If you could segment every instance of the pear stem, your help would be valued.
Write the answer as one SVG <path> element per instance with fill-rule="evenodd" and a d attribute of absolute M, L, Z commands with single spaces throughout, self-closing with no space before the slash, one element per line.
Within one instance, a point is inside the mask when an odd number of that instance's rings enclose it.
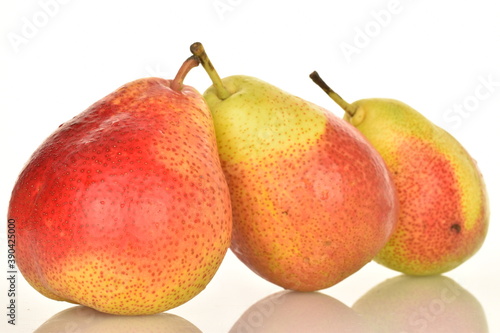
<path fill-rule="evenodd" d="M 223 100 L 228 98 L 231 94 L 228 91 L 223 84 L 221 79 L 210 60 L 207 55 L 202 44 L 198 42 L 191 44 L 190 49 L 193 55 L 197 57 L 199 61 L 209 76 L 216 90 L 216 93 L 219 98 Z"/>
<path fill-rule="evenodd" d="M 315 71 L 310 74 L 310 77 L 313 81 L 315 83 L 327 93 L 329 97 L 335 101 L 342 109 L 352 117 L 353 116 L 354 116 L 356 110 L 352 105 L 348 103 L 327 85 L 325 82 L 319 75 L 316 71 Z"/>
<path fill-rule="evenodd" d="M 199 64 L 199 60 L 196 56 L 192 56 L 187 59 L 184 62 L 181 66 L 175 77 L 172 81 L 171 85 L 171 89 L 175 91 L 179 92 L 182 90 L 183 86 L 183 82 L 188 72 L 193 68 L 198 66 Z"/>

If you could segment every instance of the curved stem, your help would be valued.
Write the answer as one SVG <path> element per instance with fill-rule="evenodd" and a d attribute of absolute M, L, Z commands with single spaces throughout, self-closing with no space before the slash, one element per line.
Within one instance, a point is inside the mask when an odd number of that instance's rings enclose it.
<path fill-rule="evenodd" d="M 196 56 L 192 56 L 187 59 L 184 62 L 181 66 L 175 77 L 172 81 L 171 85 L 171 89 L 175 91 L 179 92 L 182 90 L 183 86 L 183 82 L 188 72 L 193 68 L 199 65 L 199 60 Z"/>
<path fill-rule="evenodd" d="M 210 60 L 207 55 L 202 44 L 198 42 L 191 44 L 190 49 L 194 56 L 196 56 L 203 67 L 209 76 L 216 90 L 216 93 L 219 98 L 223 100 L 227 98 L 231 95 L 224 86 L 221 79 Z"/>
<path fill-rule="evenodd" d="M 356 109 L 352 105 L 348 103 L 342 98 L 326 84 L 316 71 L 314 71 L 314 72 L 310 74 L 310 77 L 313 81 L 315 83 L 327 93 L 344 111 L 348 113 L 351 117 L 354 116 Z"/>

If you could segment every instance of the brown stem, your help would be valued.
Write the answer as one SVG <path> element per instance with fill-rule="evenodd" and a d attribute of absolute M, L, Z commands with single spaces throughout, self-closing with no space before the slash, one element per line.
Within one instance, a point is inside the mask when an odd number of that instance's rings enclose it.
<path fill-rule="evenodd" d="M 214 88 L 215 86 L 217 96 L 222 100 L 228 98 L 231 94 L 227 90 L 223 84 L 221 79 L 210 60 L 207 55 L 202 44 L 198 42 L 191 44 L 190 49 L 193 55 L 197 57 L 212 81 Z"/>
<path fill-rule="evenodd" d="M 193 68 L 198 66 L 199 64 L 199 60 L 196 56 L 192 56 L 187 59 L 184 62 L 181 66 L 175 77 L 172 81 L 171 85 L 171 89 L 175 91 L 179 92 L 182 90 L 183 86 L 183 82 L 188 72 Z"/>
<path fill-rule="evenodd" d="M 327 93 L 344 111 L 348 113 L 351 117 L 354 116 L 356 109 L 352 105 L 348 103 L 342 98 L 326 84 L 326 83 L 319 75 L 316 71 L 315 71 L 310 74 L 310 77 L 313 81 L 315 83 Z"/>

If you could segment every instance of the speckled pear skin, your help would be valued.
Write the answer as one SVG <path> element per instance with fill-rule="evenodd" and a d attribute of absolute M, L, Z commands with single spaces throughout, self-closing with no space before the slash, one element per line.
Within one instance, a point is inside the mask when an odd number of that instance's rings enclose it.
<path fill-rule="evenodd" d="M 409 106 L 396 100 L 386 99 L 364 99 L 351 104 L 356 111 L 353 117 L 346 113 L 345 119 L 358 128 L 381 154 L 393 176 L 397 188 L 401 211 L 397 229 L 388 243 L 375 258 L 377 262 L 392 269 L 411 275 L 429 275 L 442 273 L 454 269 L 476 253 L 483 243 L 487 233 L 489 217 L 489 206 L 485 184 L 476 163 L 460 143 L 444 130 L 433 124 L 421 114 Z"/>
<path fill-rule="evenodd" d="M 233 216 L 232 250 L 240 260 L 261 277 L 284 288 L 300 291 L 313 291 L 330 287 L 354 273 L 370 261 L 386 242 L 394 229 L 398 208 L 395 189 L 390 175 L 381 157 L 355 128 L 321 107 L 289 94 L 267 83 L 252 77 L 238 75 L 225 78 L 221 81 L 232 96 L 224 100 L 218 99 L 214 86 L 203 93 L 213 115 L 220 158 L 231 193 Z"/>
<path fill-rule="evenodd" d="M 16 223 L 16 259 L 20 270 L 28 282 L 41 293 L 49 298 L 82 304 L 106 313 L 132 315 L 160 313 L 186 302 L 203 290 L 217 270 L 230 244 L 231 212 L 229 192 L 219 161 L 211 115 L 200 93 L 186 85 L 180 92 L 171 89 L 171 80 L 147 78 L 130 82 L 94 104 L 77 116 L 60 126 L 34 153 L 21 173 L 13 190 L 8 215 Z"/>

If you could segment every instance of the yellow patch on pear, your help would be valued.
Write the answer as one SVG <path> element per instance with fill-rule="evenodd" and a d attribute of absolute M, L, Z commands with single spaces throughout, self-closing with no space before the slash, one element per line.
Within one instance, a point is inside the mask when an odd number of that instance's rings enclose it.
<path fill-rule="evenodd" d="M 278 89 L 267 90 L 263 89 L 264 84 L 260 80 L 239 75 L 237 79 L 230 77 L 223 79 L 224 86 L 232 95 L 225 100 L 220 100 L 217 96 L 213 85 L 203 94 L 212 110 L 217 110 L 217 115 L 214 119 L 214 125 L 216 130 L 219 153 L 222 160 L 232 163 L 255 160 L 271 156 L 278 151 L 285 151 L 297 145 L 297 139 L 309 146 L 313 146 L 324 132 L 326 121 L 325 115 L 320 112 L 313 112 L 311 107 L 304 107 L 309 103 L 297 97 L 292 97 L 287 93 Z M 234 104 L 237 100 L 239 105 L 245 105 L 238 113 L 234 113 Z M 272 101 L 271 107 L 261 109 L 258 105 L 267 104 L 259 101 Z M 302 112 L 291 111 L 290 108 L 306 110 Z M 242 90 L 236 86 L 245 86 Z M 239 119 L 248 120 L 244 122 Z M 290 107 L 283 107 L 284 104 Z"/>

